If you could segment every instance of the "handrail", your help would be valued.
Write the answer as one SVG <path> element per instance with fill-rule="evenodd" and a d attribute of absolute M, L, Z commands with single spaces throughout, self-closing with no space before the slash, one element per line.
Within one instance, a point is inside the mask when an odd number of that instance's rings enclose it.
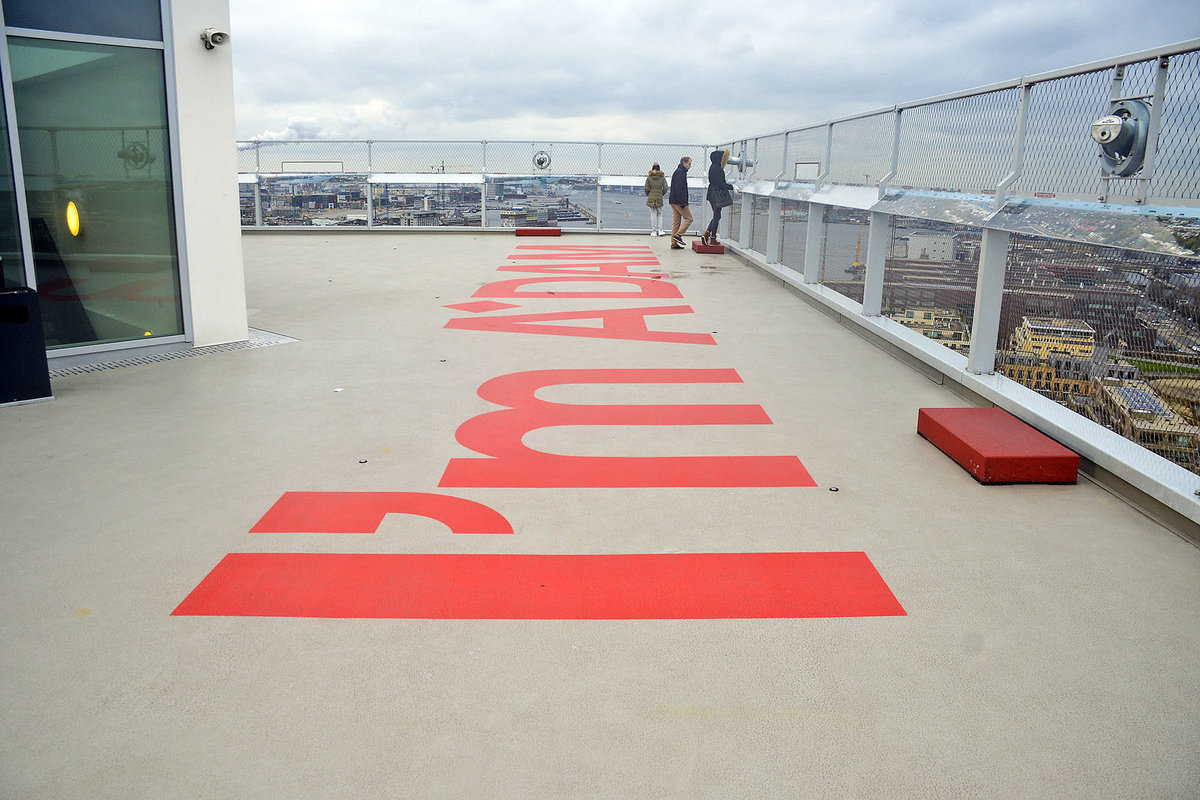
<path fill-rule="evenodd" d="M 968 89 L 943 94 L 862 112 L 825 121 L 759 135 L 764 138 L 820 128 L 829 124 L 836 124 L 888 113 L 897 108 L 905 110 L 1011 89 L 1020 88 L 1027 83 L 1031 85 L 1073 76 L 1087 74 L 1111 68 L 1175 55 L 1200 49 L 1200 37 L 1168 45 L 1095 61 L 1071 67 L 1053 70 Z"/>

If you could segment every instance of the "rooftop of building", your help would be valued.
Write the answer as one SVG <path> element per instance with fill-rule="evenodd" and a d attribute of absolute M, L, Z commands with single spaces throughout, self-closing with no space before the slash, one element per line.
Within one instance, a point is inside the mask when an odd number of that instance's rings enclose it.
<path fill-rule="evenodd" d="M 667 238 L 582 234 L 551 240 L 555 246 L 641 247 L 678 299 L 573 299 L 578 283 L 524 284 L 516 292 L 558 291 L 545 297 L 486 297 L 482 287 L 535 274 L 499 270 L 526 264 L 544 243 L 497 233 L 318 232 L 245 235 L 249 323 L 272 344 L 56 376 L 53 401 L 6 409 L 0 420 L 4 529 L 27 535 L 2 537 L 4 721 L 0 794 L 12 797 L 1042 797 L 1075 798 L 1186 797 L 1199 793 L 1200 550 L 1099 484 L 983 486 L 916 433 L 917 409 L 980 403 L 909 365 L 736 257 L 667 250 Z M 669 619 L 686 590 L 651 586 L 663 619 L 406 619 L 171 614 L 228 554 L 631 555 L 865 553 L 904 614 L 805 618 Z M 761 406 L 768 419 L 752 425 L 571 425 L 530 430 L 523 443 L 536 451 L 583 456 L 798 456 L 816 486 L 593 488 L 443 487 L 449 461 L 479 456 L 456 440 L 464 423 L 498 407 L 477 392 L 497 376 L 550 370 L 700 370 L 717 382 L 674 384 L 600 383 L 546 386 L 538 399 L 558 404 L 644 404 Z M 510 521 L 514 535 L 455 535 L 430 518 L 389 514 L 375 534 L 249 532 L 286 492 L 412 492 L 453 495 L 486 505 Z M 689 312 L 645 316 L 648 330 L 696 335 L 696 343 L 610 338 L 498 330 L 495 317 L 685 304 Z M 596 332 L 595 318 L 525 320 Z M 345 579 L 331 588 L 352 602 L 362 587 Z"/>
<path fill-rule="evenodd" d="M 1076 319 L 1067 319 L 1043 317 L 1025 317 L 1022 322 L 1029 328 L 1038 332 L 1061 335 L 1066 334 L 1079 334 L 1091 336 L 1095 336 L 1095 329 L 1085 321 Z"/>

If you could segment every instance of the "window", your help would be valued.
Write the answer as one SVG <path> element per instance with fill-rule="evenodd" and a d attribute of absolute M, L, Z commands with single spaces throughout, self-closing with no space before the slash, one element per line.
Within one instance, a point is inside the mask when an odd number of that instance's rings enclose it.
<path fill-rule="evenodd" d="M 162 41 L 161 9 L 159 0 L 59 0 L 50 3 L 44 0 L 2 0 L 6 25 L 14 27 L 156 41 Z"/>
<path fill-rule="evenodd" d="M 36 276 L 48 348 L 182 334 L 183 329 L 168 140 L 163 51 L 154 49 L 11 37 L 8 41 Z M 73 233 L 67 225 L 68 203 L 76 207 L 81 227 Z"/>

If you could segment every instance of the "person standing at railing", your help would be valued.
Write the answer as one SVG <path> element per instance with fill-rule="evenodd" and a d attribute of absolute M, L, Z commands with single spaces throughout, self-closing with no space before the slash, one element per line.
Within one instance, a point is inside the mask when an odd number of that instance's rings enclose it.
<path fill-rule="evenodd" d="M 665 174 L 661 169 L 659 164 L 654 162 L 645 182 L 645 193 L 647 197 L 646 204 L 650 208 L 651 224 L 650 236 L 663 236 L 662 220 L 664 197 L 669 189 Z"/>
<path fill-rule="evenodd" d="M 732 205 L 733 201 L 731 192 L 733 187 L 728 183 L 724 171 L 724 162 L 726 151 L 718 150 L 710 154 L 711 162 L 708 173 L 708 186 L 706 197 L 712 209 L 712 218 L 701 238 L 702 243 L 706 245 L 718 245 L 717 230 L 721 216 L 721 211 L 724 207 Z"/>
<path fill-rule="evenodd" d="M 673 220 L 671 249 L 684 249 L 682 236 L 693 220 L 693 216 L 689 208 L 689 193 L 687 181 L 687 173 L 690 168 L 692 161 L 690 157 L 684 156 L 673 174 L 670 185 L 669 200 L 673 213 Z"/>

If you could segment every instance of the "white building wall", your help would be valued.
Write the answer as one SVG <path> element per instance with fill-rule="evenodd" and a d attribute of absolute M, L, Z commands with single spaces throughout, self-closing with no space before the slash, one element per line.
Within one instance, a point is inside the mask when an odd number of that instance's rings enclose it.
<path fill-rule="evenodd" d="M 229 0 L 175 0 L 171 4 L 169 30 L 165 31 L 169 52 L 173 53 L 174 70 L 167 80 L 173 81 L 178 113 L 178 151 L 176 163 L 182 189 L 180 256 L 190 294 L 191 328 L 196 347 L 247 339 L 247 324 L 243 258 L 240 238 L 232 62 L 232 48 L 236 46 L 236 31 L 225 45 L 208 51 L 200 40 L 201 32 L 209 26 L 229 33 Z"/>

